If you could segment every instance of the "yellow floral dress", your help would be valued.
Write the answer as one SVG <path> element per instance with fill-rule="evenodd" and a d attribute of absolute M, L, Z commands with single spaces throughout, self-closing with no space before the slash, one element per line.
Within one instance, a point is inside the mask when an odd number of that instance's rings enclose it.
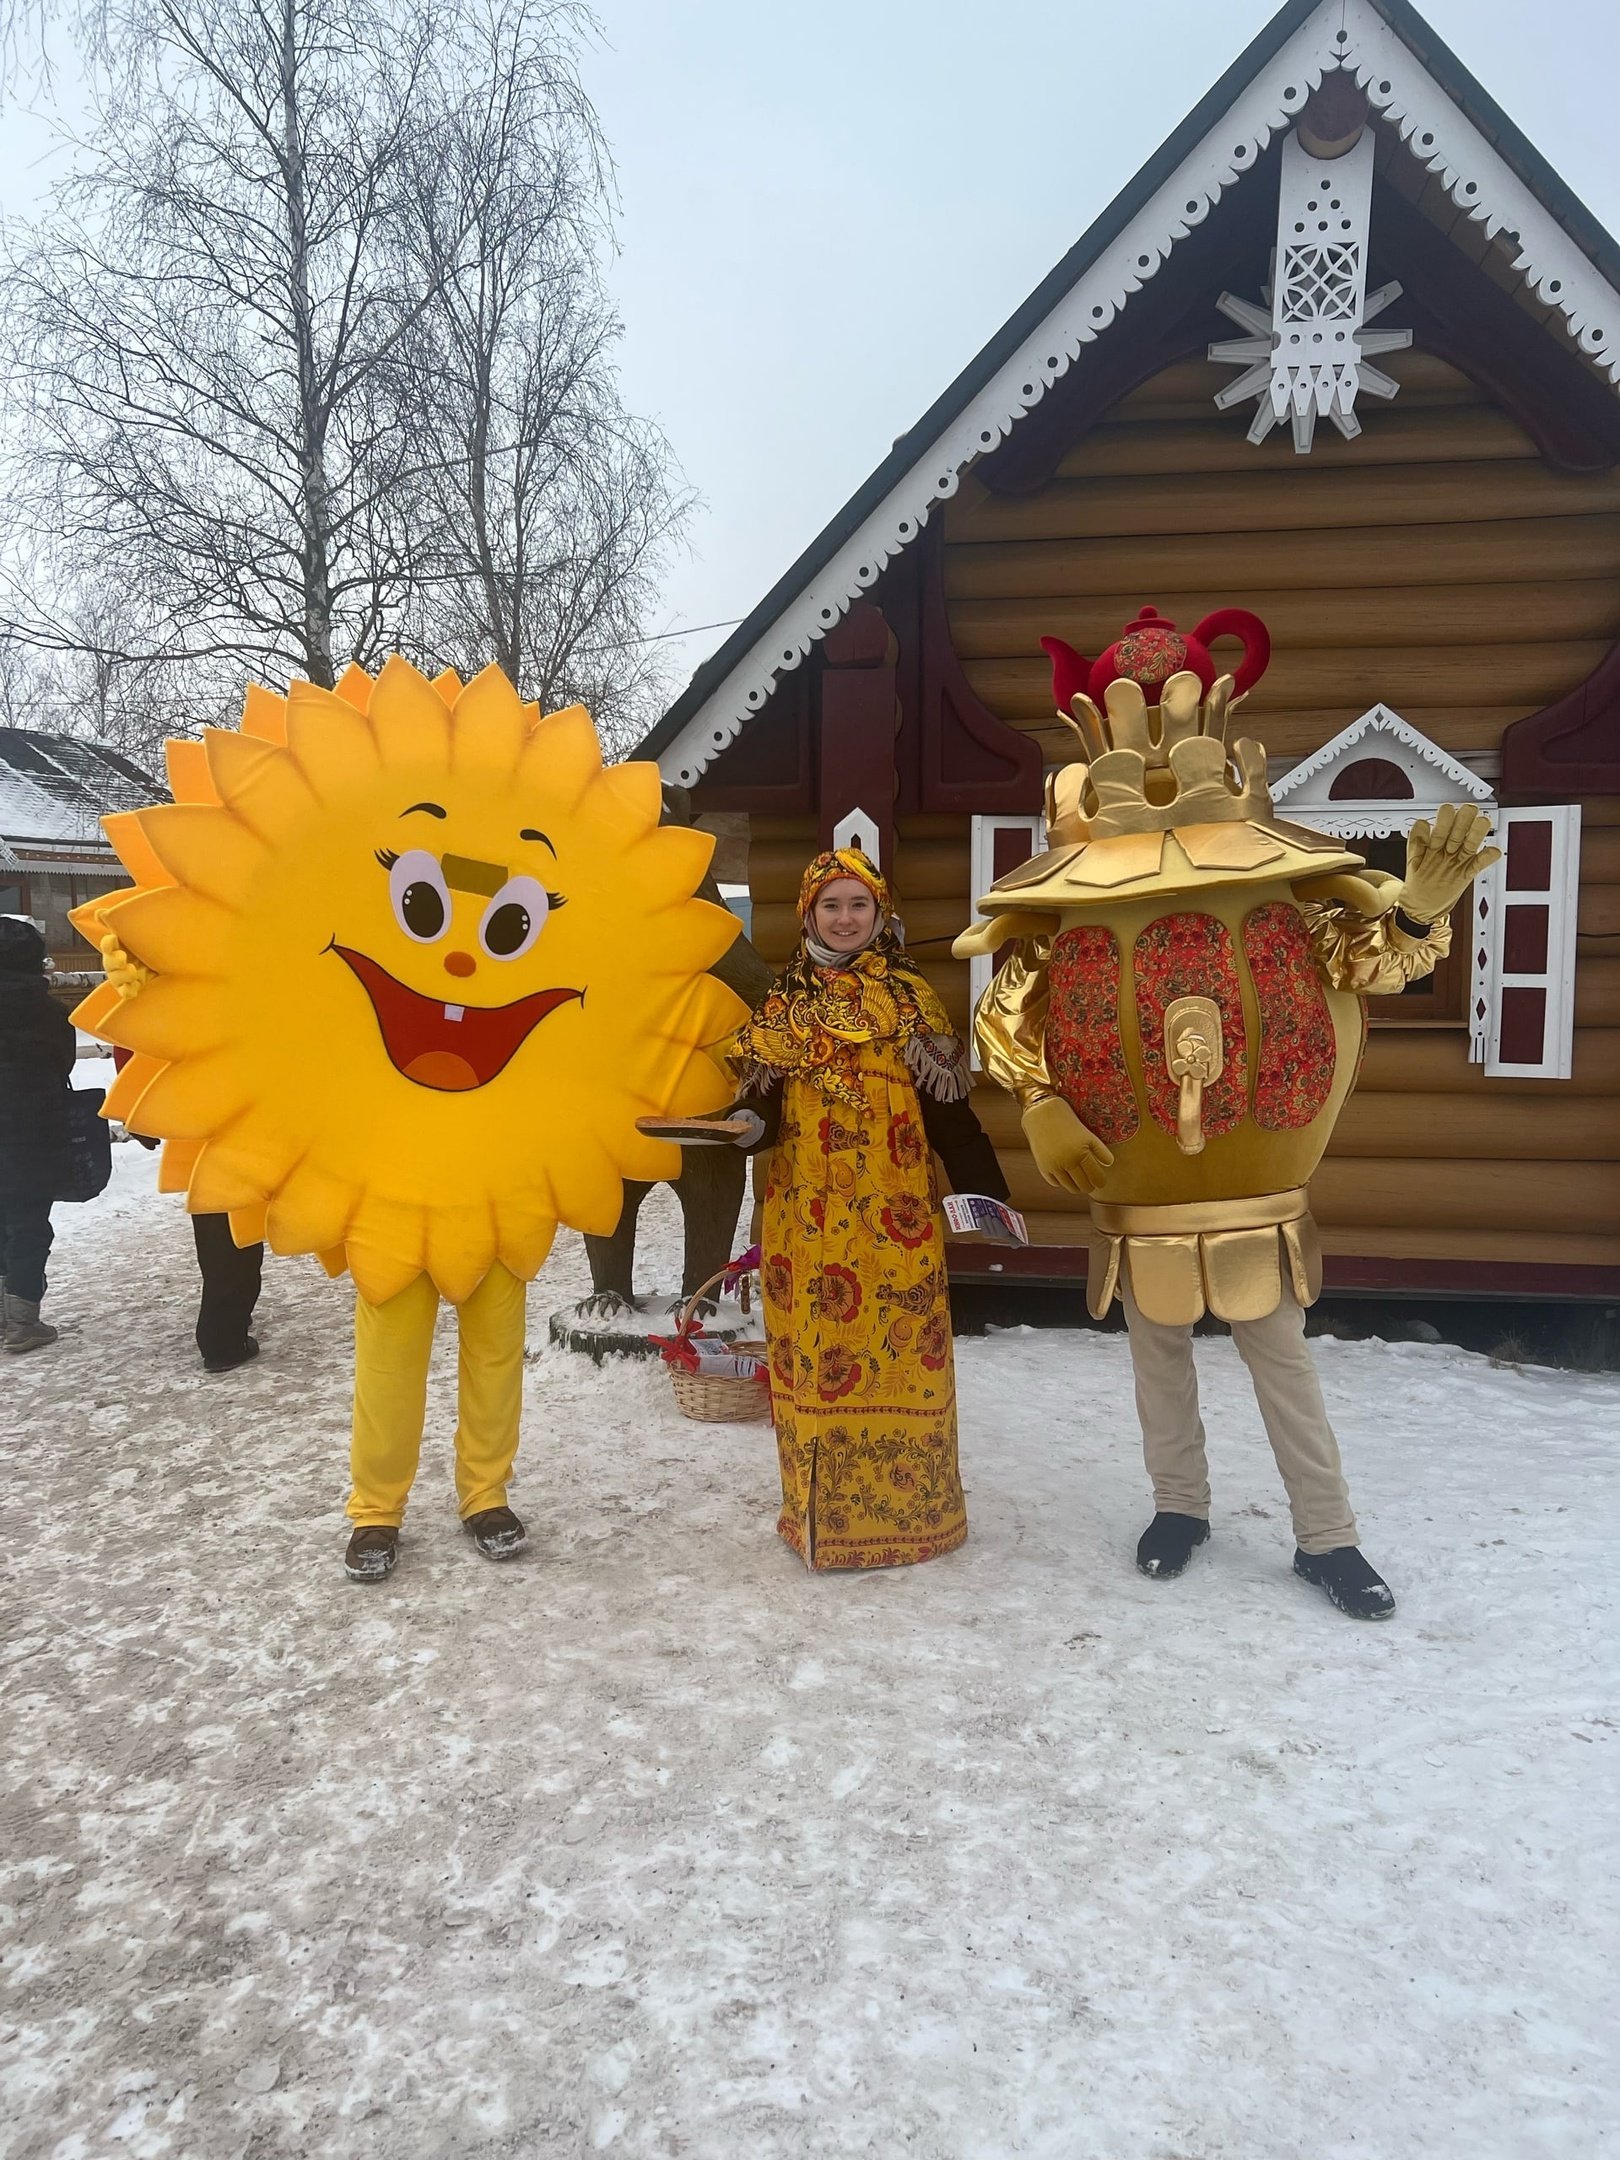
<path fill-rule="evenodd" d="M 955 1548 L 968 1532 L 959 1472 L 953 1354 L 943 1233 L 919 1097 L 897 1039 L 861 1043 L 843 1070 L 860 1105 L 827 1097 L 808 1077 L 786 1076 L 776 1145 L 770 1158 L 764 1194 L 763 1287 L 783 1496 L 778 1532 L 814 1569 L 845 1569 L 917 1563 Z"/>

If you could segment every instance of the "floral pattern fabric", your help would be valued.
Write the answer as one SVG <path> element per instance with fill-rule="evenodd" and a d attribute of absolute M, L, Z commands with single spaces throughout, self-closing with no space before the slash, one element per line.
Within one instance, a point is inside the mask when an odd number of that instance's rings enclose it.
<path fill-rule="evenodd" d="M 1063 932 L 1054 943 L 1049 972 L 1050 996 L 1045 1034 L 1046 1067 L 1052 1082 L 1084 1123 L 1107 1143 L 1130 1139 L 1139 1128 L 1138 1104 L 1119 1034 L 1118 1003 L 1121 964 L 1119 944 L 1109 928 L 1083 925 Z"/>
<path fill-rule="evenodd" d="M 1183 996 L 1203 996 L 1217 1004 L 1222 1018 L 1223 1070 L 1202 1092 L 1202 1127 L 1206 1138 L 1216 1137 L 1242 1124 L 1247 1114 L 1247 1037 L 1232 935 L 1220 919 L 1200 912 L 1181 912 L 1157 918 L 1138 934 L 1132 954 L 1143 1071 L 1150 1114 L 1164 1131 L 1176 1133 L 1181 1086 L 1169 1071 L 1164 1042 L 1164 1016 L 1171 1003 Z"/>
<path fill-rule="evenodd" d="M 1296 906 L 1272 902 L 1249 913 L 1242 926 L 1243 947 L 1257 998 L 1261 1037 L 1253 1103 L 1254 1122 L 1269 1130 L 1292 1130 L 1311 1124 L 1331 1095 L 1337 1060 L 1337 1038 L 1311 953 L 1305 922 Z"/>
<path fill-rule="evenodd" d="M 968 1525 L 958 1470 L 954 1370 L 943 1235 L 917 1097 L 899 1041 L 864 1041 L 844 1073 L 860 1106 L 843 1095 L 833 1104 L 808 1072 L 786 1077 L 780 1129 L 765 1183 L 762 1278 L 783 1497 L 778 1533 L 812 1568 L 830 1570 L 899 1565 L 927 1560 L 962 1544 Z"/>

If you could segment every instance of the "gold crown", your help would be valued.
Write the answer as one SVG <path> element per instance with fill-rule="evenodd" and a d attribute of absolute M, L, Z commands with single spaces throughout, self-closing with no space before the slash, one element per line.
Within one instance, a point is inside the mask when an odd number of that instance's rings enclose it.
<path fill-rule="evenodd" d="M 1197 824 L 1247 821 L 1272 815 L 1264 747 L 1252 739 L 1238 739 L 1229 756 L 1224 737 L 1229 711 L 1235 704 L 1232 675 L 1219 676 L 1205 698 L 1198 674 L 1183 670 L 1164 682 L 1157 705 L 1149 707 L 1140 683 L 1120 676 L 1105 690 L 1103 711 L 1084 692 L 1074 695 L 1066 720 L 1086 748 L 1087 761 L 1062 768 L 1049 777 L 1045 794 L 1051 847 Z"/>

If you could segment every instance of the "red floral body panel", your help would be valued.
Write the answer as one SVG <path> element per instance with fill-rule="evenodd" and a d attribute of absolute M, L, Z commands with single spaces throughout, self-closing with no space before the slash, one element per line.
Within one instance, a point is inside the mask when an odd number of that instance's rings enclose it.
<path fill-rule="evenodd" d="M 1270 1130 L 1291 1130 L 1309 1125 L 1326 1105 L 1332 1090 L 1337 1058 L 1337 1043 L 1332 1018 L 1312 959 L 1304 920 L 1298 908 L 1278 901 L 1259 907 L 1246 917 L 1242 929 L 1244 951 L 1256 992 L 1261 1026 L 1260 1052 L 1254 1092 L 1254 1115 L 1257 1125 Z"/>
<path fill-rule="evenodd" d="M 1107 1143 L 1127 1140 L 1139 1129 L 1138 1104 L 1118 1033 L 1118 1002 L 1121 962 L 1119 946 L 1112 932 L 1100 925 L 1067 929 L 1055 940 L 1049 970 L 1049 999 L 1045 1038 L 1047 1070 L 1054 1086 L 1088 1127 Z"/>
<path fill-rule="evenodd" d="M 1217 917 L 1199 912 L 1182 912 L 1158 918 L 1139 933 L 1132 952 L 1143 1070 L 1150 1114 L 1165 1132 L 1176 1132 L 1181 1086 L 1168 1070 L 1164 1039 L 1164 1016 L 1169 1006 L 1181 996 L 1203 996 L 1216 1002 L 1222 1015 L 1223 1067 L 1219 1077 L 1203 1090 L 1202 1127 L 1206 1138 L 1215 1138 L 1241 1125 L 1247 1114 L 1247 1039 L 1239 978 L 1231 933 Z"/>

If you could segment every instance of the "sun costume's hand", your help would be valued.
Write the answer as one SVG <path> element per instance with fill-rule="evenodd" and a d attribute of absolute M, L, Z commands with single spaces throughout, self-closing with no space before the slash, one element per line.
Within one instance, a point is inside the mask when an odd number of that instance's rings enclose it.
<path fill-rule="evenodd" d="M 99 940 L 106 980 L 117 989 L 120 998 L 126 1002 L 136 997 L 153 978 L 152 971 L 136 960 L 120 945 L 116 937 L 110 933 Z"/>
<path fill-rule="evenodd" d="M 1397 905 L 1417 923 L 1432 924 L 1448 914 L 1475 878 L 1501 858 L 1501 850 L 1488 844 L 1490 825 L 1486 812 L 1466 805 L 1443 804 L 1437 811 L 1432 826 L 1424 819 L 1414 824 L 1408 840 L 1407 872 Z"/>
<path fill-rule="evenodd" d="M 1051 1093 L 1031 1103 L 1022 1114 L 1022 1126 L 1038 1171 L 1049 1184 L 1085 1197 L 1101 1185 L 1114 1160 L 1111 1150 L 1081 1120 L 1064 1098 Z"/>
<path fill-rule="evenodd" d="M 677 1149 L 636 1132 L 636 1117 L 712 1111 L 733 1092 L 703 1049 L 744 1018 L 742 1003 L 706 972 L 738 934 L 734 916 L 694 896 L 714 846 L 711 837 L 661 823 L 660 775 L 650 762 L 604 768 L 592 721 L 579 706 L 543 717 L 492 667 L 466 685 L 449 673 L 432 682 L 396 657 L 374 679 L 353 667 L 334 692 L 295 682 L 285 699 L 250 689 L 241 727 L 167 746 L 173 804 L 108 817 L 104 826 L 136 884 L 73 911 L 83 934 L 141 954 L 154 972 L 131 996 L 116 973 L 77 1009 L 78 1025 L 134 1053 L 107 1097 L 106 1114 L 165 1144 L 160 1188 L 185 1193 L 192 1212 L 228 1212 L 238 1244 L 264 1238 L 277 1253 L 313 1252 L 378 1305 L 426 1273 L 443 1296 L 464 1303 L 497 1262 L 522 1281 L 537 1273 L 559 1222 L 604 1235 L 617 1225 L 625 1182 L 678 1175 Z"/>

